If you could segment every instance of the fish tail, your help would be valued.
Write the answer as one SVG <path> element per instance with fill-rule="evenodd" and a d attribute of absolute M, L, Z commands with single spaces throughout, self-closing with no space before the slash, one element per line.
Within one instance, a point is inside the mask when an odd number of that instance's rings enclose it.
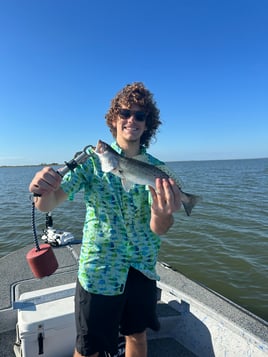
<path fill-rule="evenodd" d="M 182 191 L 182 203 L 184 208 L 187 215 L 188 216 L 190 216 L 191 213 L 193 208 L 200 200 L 201 199 L 200 196 L 197 196 L 192 194 L 186 193 Z"/>

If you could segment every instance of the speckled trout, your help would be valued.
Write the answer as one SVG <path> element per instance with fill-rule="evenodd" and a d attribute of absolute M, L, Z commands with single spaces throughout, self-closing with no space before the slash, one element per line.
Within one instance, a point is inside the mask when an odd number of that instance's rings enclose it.
<path fill-rule="evenodd" d="M 146 157 L 142 155 L 136 156 L 133 158 L 128 158 L 123 156 L 118 153 L 110 146 L 103 141 L 99 140 L 95 149 L 95 152 L 98 156 L 100 160 L 101 166 L 103 172 L 110 172 L 121 178 L 122 186 L 127 192 L 132 188 L 134 184 L 148 185 L 156 189 L 155 184 L 156 178 L 166 179 L 171 178 L 175 180 L 181 192 L 181 200 L 187 215 L 189 216 L 193 208 L 199 200 L 198 196 L 184 192 L 181 189 L 179 181 L 165 166 L 157 167 L 145 161 Z"/>

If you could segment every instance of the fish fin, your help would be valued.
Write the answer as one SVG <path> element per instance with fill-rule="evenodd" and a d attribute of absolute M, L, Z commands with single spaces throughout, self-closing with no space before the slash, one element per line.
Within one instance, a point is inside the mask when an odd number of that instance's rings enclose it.
<path fill-rule="evenodd" d="M 201 198 L 200 196 L 195 195 L 183 192 L 184 191 L 181 191 L 182 197 L 182 203 L 184 208 L 187 215 L 189 217 L 192 211 L 192 210 L 197 203 L 200 202 Z"/>
<path fill-rule="evenodd" d="M 130 190 L 134 185 L 134 183 L 125 179 L 126 178 L 122 178 L 121 180 L 122 184 L 123 187 L 126 192 L 129 192 Z"/>

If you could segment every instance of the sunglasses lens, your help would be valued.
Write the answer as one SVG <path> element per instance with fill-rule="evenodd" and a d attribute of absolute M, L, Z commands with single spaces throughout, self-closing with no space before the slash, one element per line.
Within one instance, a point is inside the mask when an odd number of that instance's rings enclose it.
<path fill-rule="evenodd" d="M 133 115 L 134 115 L 136 120 L 141 122 L 146 120 L 146 113 L 141 111 L 132 111 L 128 109 L 119 109 L 119 116 L 123 119 L 128 119 Z"/>
<path fill-rule="evenodd" d="M 135 113 L 135 116 L 136 120 L 141 122 L 145 120 L 146 114 L 144 112 L 138 111 Z"/>
<path fill-rule="evenodd" d="M 127 109 L 120 109 L 119 112 L 119 116 L 123 119 L 127 119 L 131 117 L 131 111 Z"/>

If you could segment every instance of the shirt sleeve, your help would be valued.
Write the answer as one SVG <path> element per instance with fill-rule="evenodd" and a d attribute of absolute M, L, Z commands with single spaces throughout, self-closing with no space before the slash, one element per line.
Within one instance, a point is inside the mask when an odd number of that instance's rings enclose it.
<path fill-rule="evenodd" d="M 90 158 L 86 163 L 80 165 L 72 171 L 69 171 L 63 178 L 61 185 L 62 190 L 68 195 L 68 200 L 73 200 L 76 193 L 83 189 L 85 185 L 90 183 L 92 175 L 92 166 Z"/>

